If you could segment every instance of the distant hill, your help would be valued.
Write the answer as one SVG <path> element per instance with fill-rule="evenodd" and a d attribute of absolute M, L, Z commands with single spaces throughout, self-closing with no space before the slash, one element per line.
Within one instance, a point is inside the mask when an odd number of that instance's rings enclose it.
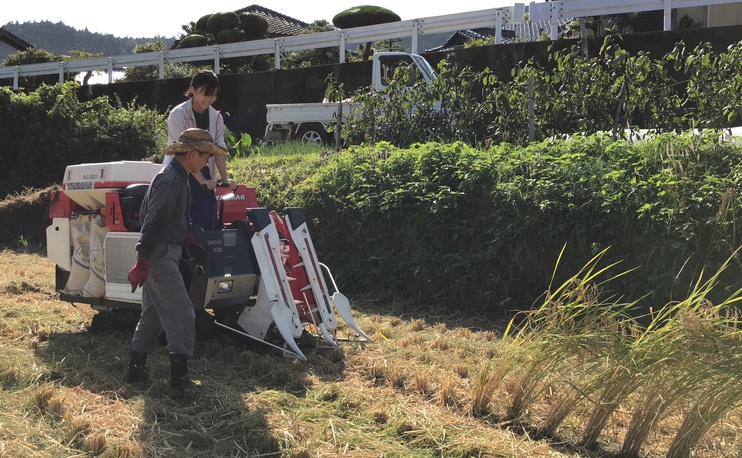
<path fill-rule="evenodd" d="M 91 53 L 101 53 L 105 56 L 112 56 L 132 53 L 136 45 L 161 40 L 169 47 L 175 42 L 175 37 L 168 37 L 134 38 L 128 37 L 122 38 L 107 34 L 94 33 L 87 30 L 77 30 L 61 22 L 53 23 L 49 21 L 19 23 L 15 21 L 3 25 L 6 29 L 21 39 L 33 45 L 37 48 L 46 50 L 56 55 L 68 54 L 71 50 L 83 51 Z"/>

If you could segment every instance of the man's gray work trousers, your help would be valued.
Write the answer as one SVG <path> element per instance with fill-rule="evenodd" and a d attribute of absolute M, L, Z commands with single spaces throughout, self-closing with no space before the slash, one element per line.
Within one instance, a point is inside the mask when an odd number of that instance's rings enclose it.
<path fill-rule="evenodd" d="M 149 260 L 149 274 L 143 286 L 141 315 L 131 342 L 131 350 L 141 353 L 153 353 L 159 346 L 158 338 L 164 329 L 166 334 L 169 352 L 193 356 L 195 333 L 195 312 L 179 270 L 179 262 L 181 258 L 182 247 L 174 244 L 157 243 Z"/>

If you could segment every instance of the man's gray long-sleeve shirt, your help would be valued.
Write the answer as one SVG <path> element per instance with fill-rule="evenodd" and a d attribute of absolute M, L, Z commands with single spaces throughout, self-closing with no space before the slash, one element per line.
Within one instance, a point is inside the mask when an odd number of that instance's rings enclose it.
<path fill-rule="evenodd" d="M 179 244 L 183 242 L 189 233 L 190 227 L 190 195 L 188 178 L 189 174 L 177 160 L 173 160 L 170 164 L 162 169 L 153 179 L 145 196 L 140 210 L 141 236 L 136 248 L 140 257 L 149 258 L 156 243 L 170 243 Z"/>

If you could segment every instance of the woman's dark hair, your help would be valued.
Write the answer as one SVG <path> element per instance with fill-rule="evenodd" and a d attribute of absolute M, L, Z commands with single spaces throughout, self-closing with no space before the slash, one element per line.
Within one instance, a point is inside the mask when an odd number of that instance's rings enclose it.
<path fill-rule="evenodd" d="M 204 95 L 209 96 L 213 95 L 218 92 L 220 85 L 217 75 L 212 70 L 204 70 L 197 73 L 192 77 L 189 88 L 184 94 L 188 97 L 192 97 L 193 94 L 189 91 L 192 86 L 195 90 L 199 90 L 202 86 Z"/>

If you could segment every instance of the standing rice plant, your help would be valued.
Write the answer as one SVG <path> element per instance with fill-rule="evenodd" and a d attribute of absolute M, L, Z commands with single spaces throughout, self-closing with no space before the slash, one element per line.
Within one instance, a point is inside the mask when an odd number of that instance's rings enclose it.
<path fill-rule="evenodd" d="M 718 378 L 715 383 L 703 392 L 699 393 L 697 401 L 689 410 L 675 436 L 667 452 L 666 458 L 689 458 L 694 447 L 707 431 L 713 425 L 729 411 L 740 404 L 742 394 L 736 389 L 729 387 L 739 387 L 741 378 L 737 375 L 729 374 L 726 379 Z M 738 367 L 737 372 L 742 368 Z"/>
<path fill-rule="evenodd" d="M 634 400 L 635 405 L 630 423 L 625 434 L 621 452 L 623 456 L 632 457 L 637 456 L 651 429 L 662 416 L 665 411 L 687 390 L 694 386 L 694 373 L 688 371 L 689 367 L 687 356 L 683 351 L 684 333 L 677 320 L 671 316 L 683 309 L 691 299 L 690 300 L 666 305 L 654 318 L 650 326 L 651 332 L 646 332 L 636 344 L 632 354 L 643 353 L 643 374 L 639 374 L 634 378 L 638 381 L 651 376 L 651 380 L 638 387 L 639 394 Z"/>
<path fill-rule="evenodd" d="M 520 419 L 528 407 L 543 389 L 575 371 L 574 362 L 581 358 L 565 358 L 566 355 L 575 356 L 584 353 L 589 354 L 588 360 L 601 360 L 608 351 L 615 347 L 616 336 L 620 336 L 612 326 L 605 326 L 609 322 L 618 323 L 626 320 L 626 313 L 634 304 L 612 303 L 609 307 L 598 299 L 600 287 L 604 284 L 595 282 L 617 263 L 598 269 L 599 262 L 608 249 L 605 249 L 592 258 L 574 275 L 556 289 L 548 288 L 543 304 L 537 309 L 525 313 L 526 319 L 516 327 L 514 317 L 502 338 L 512 335 L 507 346 L 507 357 L 500 358 L 490 376 L 481 380 L 475 388 L 480 390 L 500 383 L 507 373 L 514 373 L 514 387 L 506 415 L 510 419 Z M 560 420 L 551 423 L 554 429 L 570 411 L 563 408 Z M 552 277 L 552 285 L 561 257 L 564 253 L 565 246 L 559 256 Z"/>
<path fill-rule="evenodd" d="M 654 333 L 659 318 L 655 318 L 648 327 L 643 329 L 635 325 L 634 330 L 622 344 L 614 348 L 614 352 L 607 356 L 604 366 L 587 386 L 592 387 L 598 387 L 597 396 L 594 400 L 594 408 L 584 428 L 581 443 L 588 448 L 594 448 L 600 435 L 611 416 L 628 397 L 646 383 L 651 384 L 658 361 L 663 358 L 663 351 L 653 351 L 658 341 Z"/>
<path fill-rule="evenodd" d="M 685 458 L 690 456 L 693 448 L 708 430 L 731 410 L 742 404 L 742 392 L 739 388 L 742 384 L 742 360 L 739 356 L 742 352 L 742 334 L 739 317 L 736 313 L 726 316 L 721 314 L 723 306 L 715 306 L 706 310 L 702 317 L 701 326 L 688 344 L 695 356 L 691 369 L 697 374 L 698 383 L 694 390 L 688 393 L 693 402 L 692 406 L 688 411 L 668 450 L 667 458 Z M 738 291 L 732 299 L 724 302 L 724 306 L 740 300 Z"/>
<path fill-rule="evenodd" d="M 616 352 L 612 360 L 596 378 L 595 382 L 602 388 L 595 402 L 595 407 L 585 426 L 581 442 L 585 447 L 594 448 L 599 436 L 613 413 L 630 395 L 648 384 L 654 384 L 656 377 L 661 371 L 671 352 L 677 349 L 672 343 L 671 328 L 666 326 L 681 303 L 674 303 L 662 308 L 659 313 L 653 315 L 650 324 L 642 330 L 624 348 L 628 351 Z M 634 430 L 630 432 L 626 446 L 633 451 L 642 441 L 646 429 L 655 422 L 651 418 L 647 420 L 646 416 L 657 417 L 650 409 L 660 407 L 654 399 L 650 405 L 642 407 L 651 411 L 639 412 L 632 421 L 635 425 Z M 699 281 L 694 291 L 685 302 L 692 304 L 703 298 L 710 288 L 708 282 L 703 284 Z M 653 395 L 650 391 L 645 397 Z"/>
<path fill-rule="evenodd" d="M 677 399 L 681 393 L 680 389 L 686 384 L 678 380 L 676 372 L 671 368 L 672 364 L 668 364 L 664 371 L 656 376 L 651 383 L 645 384 L 640 394 L 635 400 L 631 419 L 625 435 L 621 451 L 621 455 L 627 458 L 632 457 L 638 457 L 639 452 L 653 426 L 661 419 L 664 413 Z M 673 386 L 679 389 L 670 390 Z"/>
<path fill-rule="evenodd" d="M 584 428 L 581 443 L 588 448 L 594 448 L 600 435 L 611 416 L 621 404 L 642 387 L 655 384 L 658 376 L 665 364 L 672 364 L 670 352 L 677 348 L 667 345 L 673 342 L 661 332 L 662 324 L 666 322 L 669 310 L 664 307 L 661 313 L 654 315 L 649 325 L 644 328 L 640 327 L 637 320 L 631 319 L 631 332 L 626 334 L 620 345 L 614 346 L 613 354 L 607 354 L 604 366 L 585 388 L 589 391 L 594 387 L 598 394 L 594 401 L 595 406 Z M 641 421 L 646 415 L 638 414 L 637 427 L 650 425 L 654 422 Z M 651 410 L 653 406 L 643 406 Z M 647 393 L 648 398 L 653 393 Z"/>
<path fill-rule="evenodd" d="M 687 325 L 688 321 L 697 322 L 703 318 L 693 309 L 687 308 L 687 301 L 668 307 L 678 312 L 678 314 L 652 333 L 652 339 L 658 343 L 651 349 L 658 357 L 644 369 L 647 378 L 652 378 L 640 388 L 639 396 L 634 401 L 634 407 L 631 420 L 626 432 L 621 451 L 622 455 L 628 457 L 637 457 L 653 426 L 663 417 L 665 413 L 688 393 L 696 392 L 706 381 L 708 371 L 699 366 L 698 354 L 695 350 L 693 331 Z"/>
<path fill-rule="evenodd" d="M 724 316 L 724 311 L 739 300 L 739 291 L 717 305 L 713 305 L 706 299 L 717 283 L 722 271 L 728 264 L 728 260 L 709 280 L 703 281 L 701 275 L 686 300 L 668 304 L 655 315 L 646 332 L 637 342 L 635 354 L 642 353 L 645 362 L 644 375 L 636 378 L 647 380 L 642 389 L 625 436 L 621 452 L 623 456 L 637 457 L 651 429 L 670 407 L 690 395 L 711 390 L 700 398 L 704 400 L 720 396 L 712 388 L 718 385 L 717 378 L 725 382 L 740 373 L 723 370 L 718 377 L 719 368 L 740 367 L 736 357 L 720 365 L 718 351 L 723 350 L 722 354 L 729 354 L 729 343 L 738 343 L 736 314 L 732 314 L 731 318 Z M 693 439 L 693 434 L 682 434 L 683 439 L 678 442 L 678 450 L 690 450 L 687 445 L 695 443 L 700 437 Z M 687 417 L 691 430 L 703 432 L 697 428 L 698 423 Z M 734 405 L 733 399 L 728 398 L 727 409 L 722 411 L 721 415 Z M 710 412 L 703 416 L 707 420 L 711 418 Z M 694 408 L 691 412 L 700 412 L 699 408 Z"/>
<path fill-rule="evenodd" d="M 575 361 L 569 366 L 565 366 L 557 382 L 567 388 L 549 410 L 539 431 L 544 435 L 549 436 L 553 435 L 567 416 L 586 400 L 591 400 L 604 386 L 604 373 L 606 364 L 616 360 L 617 356 L 627 352 L 636 333 L 637 323 L 626 313 L 635 306 L 636 302 L 625 303 L 619 302 L 602 301 L 594 304 L 587 310 L 583 328 L 560 336 L 554 335 L 550 336 L 551 345 L 559 346 Z"/>
<path fill-rule="evenodd" d="M 508 410 L 509 418 L 518 419 L 543 389 L 594 371 L 594 367 L 621 346 L 627 334 L 626 323 L 631 321 L 626 314 L 627 309 L 632 308 L 634 304 L 599 300 L 599 286 L 593 284 L 591 275 L 573 282 L 571 287 L 563 290 L 559 297 L 552 297 L 550 304 L 539 309 L 540 316 L 533 318 L 537 321 L 531 328 L 531 343 L 521 348 L 523 365 L 518 372 L 518 383 L 515 387 Z M 547 432 L 553 433 L 555 429 L 576 405 L 589 387 L 582 384 L 579 397 L 568 396 L 572 401 L 561 405 L 561 413 L 552 418 Z M 575 379 L 574 384 L 581 383 Z"/>
<path fill-rule="evenodd" d="M 490 412 L 490 404 L 496 391 L 501 385 L 506 376 L 517 366 L 518 362 L 514 352 L 509 351 L 510 343 L 503 338 L 501 341 L 499 350 L 495 356 L 489 361 L 479 373 L 476 378 L 472 390 L 470 412 L 473 416 L 478 417 L 487 416 Z"/>

